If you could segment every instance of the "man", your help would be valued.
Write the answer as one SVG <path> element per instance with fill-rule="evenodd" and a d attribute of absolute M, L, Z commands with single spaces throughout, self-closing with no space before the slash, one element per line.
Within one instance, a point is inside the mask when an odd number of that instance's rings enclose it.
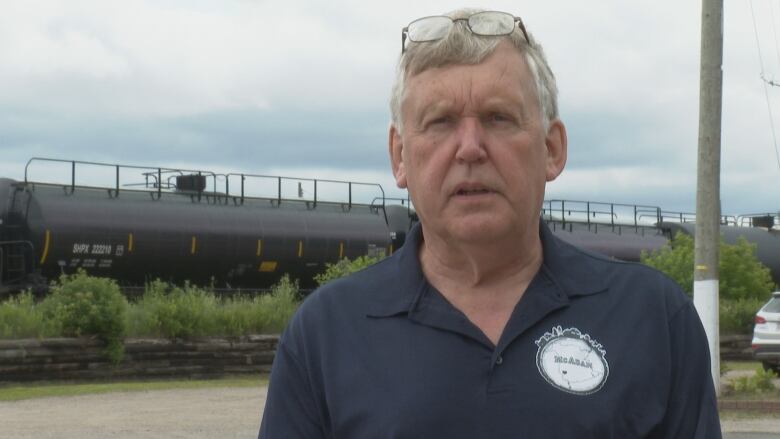
<path fill-rule="evenodd" d="M 260 438 L 720 438 L 720 429 L 705 337 L 693 306 L 673 281 L 647 267 L 609 260 L 579 250 L 555 238 L 539 218 L 546 183 L 561 174 L 567 157 L 566 129 L 558 116 L 556 84 L 542 51 L 519 19 L 505 13 L 459 10 L 447 16 L 422 18 L 404 28 L 398 77 L 393 92 L 389 146 L 393 172 L 399 187 L 408 188 L 420 220 L 399 252 L 372 267 L 323 287 L 306 300 L 281 338 L 273 368 Z"/>

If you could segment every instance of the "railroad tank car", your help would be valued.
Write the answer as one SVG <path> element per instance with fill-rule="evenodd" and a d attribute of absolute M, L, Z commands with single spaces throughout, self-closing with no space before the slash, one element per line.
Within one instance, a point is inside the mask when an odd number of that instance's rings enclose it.
<path fill-rule="evenodd" d="M 88 273 L 117 279 L 121 285 L 138 287 L 155 278 L 180 283 L 185 281 L 227 289 L 266 289 L 287 273 L 306 289 L 314 287 L 313 276 L 323 271 L 328 262 L 365 255 L 388 255 L 401 246 L 415 217 L 408 200 L 386 198 L 380 185 L 292 178 L 286 180 L 313 182 L 314 194 L 306 198 L 283 198 L 281 187 L 284 178 L 238 174 L 221 175 L 205 172 L 44 159 L 30 160 L 65 163 L 73 169 L 70 184 L 33 182 L 25 176 L 24 182 L 0 178 L 0 296 L 29 287 L 43 291 L 49 281 L 84 268 Z M 642 252 L 658 250 L 668 243 L 675 232 L 694 234 L 693 215 L 663 211 L 658 207 L 558 200 L 548 200 L 540 213 L 556 236 L 579 247 L 625 261 L 639 261 Z M 735 219 L 720 228 L 726 242 L 735 242 L 740 235 L 757 245 L 757 257 L 770 268 L 775 281 L 780 285 L 780 232 L 773 227 L 775 216 L 747 217 L 749 228 Z M 116 170 L 116 183 L 111 186 L 76 185 L 76 165 L 106 166 Z M 251 177 L 270 178 L 279 184 L 275 196 L 250 196 L 244 193 L 244 181 Z M 317 192 L 318 182 L 339 183 L 350 189 L 344 201 L 325 201 Z M 352 185 L 377 186 L 381 195 L 368 203 L 352 202 Z M 145 169 L 142 187 L 120 185 L 120 173 Z M 241 191 L 228 187 L 232 177 L 238 177 Z M 224 180 L 224 189 L 216 187 L 217 178 Z M 207 191 L 206 178 L 212 178 L 213 185 Z"/>
<path fill-rule="evenodd" d="M 642 251 L 649 252 L 656 251 L 664 247 L 669 241 L 669 232 L 661 228 L 647 226 L 635 227 L 620 225 L 615 226 L 595 223 L 590 224 L 569 222 L 565 223 L 548 220 L 548 225 L 555 235 L 568 243 L 587 250 L 624 261 L 639 262 Z"/>
<path fill-rule="evenodd" d="M 556 235 L 566 241 L 588 250 L 626 261 L 639 261 L 642 252 L 657 251 L 666 245 L 676 233 L 695 235 L 695 213 L 667 211 L 655 206 L 568 200 L 545 200 L 542 215 Z M 733 244 L 742 238 L 755 245 L 757 259 L 769 268 L 774 282 L 780 286 L 780 231 L 778 227 L 780 216 L 774 212 L 734 216 L 721 216 L 720 233 L 726 243 Z"/>
<path fill-rule="evenodd" d="M 564 224 L 554 221 L 548 221 L 549 226 L 558 237 L 576 246 L 624 261 L 640 262 L 642 252 L 655 252 L 669 244 L 671 237 L 678 233 L 683 233 L 695 237 L 695 223 L 662 223 L 656 226 L 646 226 L 636 227 L 623 225 L 614 227 L 602 224 L 568 223 Z M 726 243 L 734 244 L 742 237 L 748 242 L 755 245 L 757 258 L 769 269 L 775 283 L 780 285 L 780 231 L 759 227 L 728 225 L 720 225 L 720 233 Z"/>
<path fill-rule="evenodd" d="M 81 268 L 91 274 L 116 278 L 124 285 L 141 285 L 155 278 L 181 283 L 186 280 L 199 285 L 213 285 L 219 288 L 261 289 L 269 287 L 285 273 L 300 281 L 303 288 L 313 288 L 313 276 L 323 271 L 326 264 L 363 255 L 378 256 L 389 254 L 401 245 L 410 224 L 409 208 L 397 205 L 386 206 L 383 199 L 368 204 L 290 199 L 245 197 L 204 191 L 202 175 L 181 174 L 174 188 L 165 191 L 159 183 L 139 189 L 109 188 L 0 180 L 0 292 L 33 286 Z"/>

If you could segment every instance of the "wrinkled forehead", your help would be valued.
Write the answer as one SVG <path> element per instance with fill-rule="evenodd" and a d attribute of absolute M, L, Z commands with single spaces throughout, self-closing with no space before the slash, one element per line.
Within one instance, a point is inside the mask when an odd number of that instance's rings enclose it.
<path fill-rule="evenodd" d="M 491 54 L 476 63 L 451 63 L 440 66 L 431 67 L 416 73 L 408 72 L 402 107 L 408 107 L 407 102 L 419 105 L 421 100 L 434 100 L 441 101 L 452 99 L 459 101 L 490 100 L 515 102 L 524 106 L 537 105 L 537 100 L 535 83 L 527 59 L 509 44 L 499 44 Z"/>

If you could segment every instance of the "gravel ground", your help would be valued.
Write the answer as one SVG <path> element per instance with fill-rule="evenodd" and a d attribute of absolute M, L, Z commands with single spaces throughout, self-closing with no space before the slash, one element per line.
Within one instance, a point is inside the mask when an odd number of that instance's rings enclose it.
<path fill-rule="evenodd" d="M 5 439 L 76 439 L 185 438 L 189 439 L 232 438 L 256 438 L 266 393 L 264 388 L 223 388 L 188 390 L 165 390 L 33 399 L 15 402 L 0 402 L 0 435 Z M 775 415 L 764 418 L 727 420 L 723 422 L 723 432 L 754 432 L 777 433 L 780 438 L 780 416 Z"/>
<path fill-rule="evenodd" d="M 266 394 L 266 387 L 260 388 L 224 388 L 185 390 L 163 390 L 33 399 L 14 402 L 0 402 L 0 436 L 5 439 L 79 439 L 182 438 L 195 439 L 218 438 L 256 438 Z"/>

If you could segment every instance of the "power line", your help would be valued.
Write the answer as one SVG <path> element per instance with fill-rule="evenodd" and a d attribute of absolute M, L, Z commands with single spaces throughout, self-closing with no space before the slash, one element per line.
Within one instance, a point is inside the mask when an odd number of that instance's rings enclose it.
<path fill-rule="evenodd" d="M 753 0 L 749 1 L 754 29 L 760 65 L 760 76 L 762 80 L 769 117 L 771 130 L 778 168 L 780 169 L 780 150 L 778 149 L 777 138 L 775 130 L 774 121 L 771 105 L 768 92 L 768 85 L 776 86 L 780 86 L 780 85 L 771 80 L 767 80 L 764 75 L 764 66 L 758 34 L 753 5 Z"/>
<path fill-rule="evenodd" d="M 778 40 L 775 21 L 773 2 L 769 1 L 770 9 L 770 14 L 772 26 L 775 42 L 776 55 L 777 57 L 779 67 L 780 65 L 780 47 L 778 44 Z M 775 85 L 774 83 L 769 85 Z"/>

